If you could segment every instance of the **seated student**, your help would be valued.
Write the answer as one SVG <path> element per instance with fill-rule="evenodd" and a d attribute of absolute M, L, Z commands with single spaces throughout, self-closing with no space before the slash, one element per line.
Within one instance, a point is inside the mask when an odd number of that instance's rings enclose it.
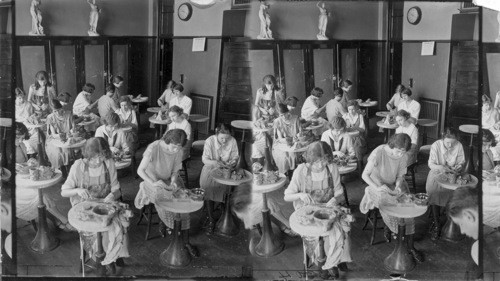
<path fill-rule="evenodd" d="M 171 80 L 167 82 L 166 88 L 165 90 L 157 101 L 158 105 L 163 108 L 168 108 L 169 106 L 170 101 L 174 96 L 173 89 L 177 84 L 175 81 Z"/>
<path fill-rule="evenodd" d="M 181 84 L 177 84 L 172 88 L 173 94 L 174 92 L 174 97 L 171 98 L 169 105 L 169 107 L 176 105 L 183 109 L 183 111 L 186 117 L 189 117 L 191 111 L 192 105 L 192 99 L 187 96 L 183 93 L 184 89 L 184 88 Z"/>
<path fill-rule="evenodd" d="M 106 87 L 106 94 L 100 97 L 97 104 L 99 114 L 102 121 L 110 112 L 114 112 L 119 109 L 118 108 L 115 101 L 114 102 L 113 97 L 115 94 L 115 87 L 112 83 Z"/>
<path fill-rule="evenodd" d="M 334 116 L 331 123 L 331 128 L 323 133 L 321 137 L 321 141 L 326 142 L 331 148 L 333 155 L 343 156 L 344 155 L 355 156 L 354 144 L 352 139 L 350 135 L 346 134 L 346 122 L 342 117 Z"/>
<path fill-rule="evenodd" d="M 63 92 L 65 93 L 61 93 L 57 96 L 57 100 L 59 100 L 64 109 L 67 110 L 71 111 L 72 107 L 72 106 L 71 102 L 70 104 L 71 96 L 68 92 Z"/>
<path fill-rule="evenodd" d="M 26 96 L 24 92 L 19 88 L 16 88 L 15 91 L 16 95 L 15 106 L 15 118 L 16 122 L 25 122 L 35 111 L 35 110 L 32 104 L 28 101 Z"/>
<path fill-rule="evenodd" d="M 363 117 L 360 113 L 359 103 L 355 100 L 348 101 L 348 112 L 342 116 L 346 123 L 346 127 L 352 130 L 356 130 L 359 132 L 359 136 L 352 137 L 354 148 L 358 162 L 358 170 L 361 171 L 363 170 L 363 157 L 367 150 L 366 137 L 366 128 L 365 121 Z"/>
<path fill-rule="evenodd" d="M 298 134 L 302 131 L 298 117 L 293 115 L 288 111 L 288 107 L 285 105 L 280 103 L 278 106 L 279 117 L 274 120 L 273 127 L 272 158 L 273 157 L 280 173 L 284 173 L 288 176 L 295 168 L 296 153 L 291 152 L 287 152 L 283 150 L 295 141 L 294 140 Z M 270 141 L 267 145 L 271 145 Z"/>
<path fill-rule="evenodd" d="M 131 152 L 128 144 L 126 138 L 125 133 L 119 128 L 120 124 L 120 117 L 115 113 L 113 112 L 108 114 L 104 120 L 105 124 L 96 129 L 95 137 L 101 137 L 106 140 L 110 148 L 111 152 L 115 153 L 119 151 L 122 151 L 127 154 Z"/>
<path fill-rule="evenodd" d="M 314 118 L 318 117 L 318 115 L 326 108 L 320 106 L 320 99 L 323 94 L 323 90 L 320 88 L 316 87 L 312 89 L 309 97 L 307 97 L 302 107 L 301 113 L 301 117 L 306 120 L 308 121 Z"/>
<path fill-rule="evenodd" d="M 414 164 L 417 160 L 417 155 L 419 150 L 418 147 L 418 128 L 412 123 L 410 121 L 411 116 L 407 111 L 403 110 L 398 110 L 396 117 L 396 121 L 399 126 L 395 131 L 396 134 L 403 133 L 407 134 L 411 139 L 411 147 L 409 151 L 407 151 L 408 157 L 408 166 Z"/>
<path fill-rule="evenodd" d="M 121 96 L 120 99 L 120 108 L 114 112 L 120 117 L 121 126 L 125 127 L 127 126 L 131 126 L 133 130 L 126 131 L 125 134 L 127 141 L 128 145 L 132 152 L 136 151 L 139 144 L 138 135 L 138 123 L 137 119 L 136 114 L 132 107 L 132 102 L 128 96 Z"/>
<path fill-rule="evenodd" d="M 404 110 L 410 113 L 411 117 L 409 120 L 414 124 L 418 124 L 417 123 L 419 116 L 421 107 L 420 103 L 419 103 L 413 99 L 412 98 L 412 92 L 410 89 L 406 88 L 401 93 L 401 102 L 397 105 L 397 110 Z"/>
<path fill-rule="evenodd" d="M 63 172 L 65 175 L 69 168 L 69 150 L 58 147 L 55 142 L 60 140 L 61 135 L 71 136 L 70 135 L 74 127 L 73 115 L 69 111 L 65 111 L 58 100 L 52 100 L 53 108 L 53 112 L 47 118 L 47 131 L 46 150 L 47 156 L 53 168 L 56 169 L 63 167 Z"/>
<path fill-rule="evenodd" d="M 335 89 L 334 92 L 334 98 L 327 102 L 326 106 L 325 104 L 326 110 L 326 115 L 329 122 L 332 122 L 334 116 L 335 117 L 336 116 L 341 117 L 347 113 L 346 108 L 344 108 L 344 107 L 340 101 L 341 101 L 343 93 L 341 89 Z"/>
<path fill-rule="evenodd" d="M 168 126 L 167 131 L 175 129 L 182 129 L 186 133 L 187 139 L 186 145 L 183 148 L 183 160 L 187 159 L 190 155 L 190 150 L 193 142 L 192 137 L 192 130 L 191 125 L 185 117 L 183 113 L 183 109 L 173 104 L 168 110 L 168 114 L 172 122 Z"/>
<path fill-rule="evenodd" d="M 482 169 L 485 170 L 492 170 L 496 167 L 495 163 L 496 159 L 495 154 L 498 155 L 498 151 L 495 153 L 492 151 L 497 149 L 495 149 L 496 145 L 496 142 L 492 133 L 488 130 L 482 129 Z"/>
<path fill-rule="evenodd" d="M 482 117 L 481 121 L 483 130 L 484 129 L 489 129 L 493 128 L 494 125 L 500 121 L 500 114 L 497 109 L 493 108 L 491 99 L 488 96 L 484 95 L 482 97 Z"/>
<path fill-rule="evenodd" d="M 92 124 L 88 125 L 85 125 L 85 129 L 90 132 L 94 132 L 100 124 L 99 117 L 95 114 L 90 111 L 97 105 L 98 101 L 91 103 L 91 97 L 95 89 L 95 85 L 87 83 L 83 86 L 83 90 L 78 94 L 73 104 L 73 114 L 78 118 L 75 118 L 75 125 L 81 122 L 84 115 L 88 115 L 92 117 L 96 121 Z"/>
<path fill-rule="evenodd" d="M 284 104 L 287 105 L 287 106 L 290 112 L 296 108 L 298 102 L 298 98 L 294 97 L 295 96 L 290 96 L 285 99 Z"/>
<path fill-rule="evenodd" d="M 401 93 L 405 88 L 405 86 L 401 84 L 400 84 L 396 86 L 395 92 L 390 101 L 386 104 L 386 108 L 390 111 L 397 109 L 397 107 L 401 101 Z"/>

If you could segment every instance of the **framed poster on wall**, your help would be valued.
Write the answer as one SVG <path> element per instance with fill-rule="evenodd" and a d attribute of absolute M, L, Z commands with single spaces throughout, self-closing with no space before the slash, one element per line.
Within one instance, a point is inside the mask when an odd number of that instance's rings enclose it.
<path fill-rule="evenodd" d="M 251 6 L 252 1 L 255 1 L 253 0 L 231 0 L 231 8 L 234 9 L 249 9 Z"/>

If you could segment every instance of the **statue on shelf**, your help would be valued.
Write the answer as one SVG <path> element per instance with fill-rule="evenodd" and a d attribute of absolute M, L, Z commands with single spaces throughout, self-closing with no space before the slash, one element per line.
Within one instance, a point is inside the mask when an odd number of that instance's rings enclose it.
<path fill-rule="evenodd" d="M 261 26 L 260 29 L 260 33 L 257 37 L 257 39 L 267 40 L 268 39 L 273 39 L 272 32 L 270 28 L 271 20 L 270 21 L 270 16 L 268 11 L 270 6 L 266 4 L 265 1 L 260 1 L 259 17 Z"/>
<path fill-rule="evenodd" d="M 101 10 L 95 3 L 95 0 L 87 0 L 87 2 L 90 6 L 91 8 L 89 20 L 90 28 L 88 31 L 89 36 L 99 36 L 99 34 L 97 31 L 97 25 L 99 17 L 99 12 L 100 14 Z"/>
<path fill-rule="evenodd" d="M 317 5 L 320 11 L 318 29 L 319 27 L 319 32 L 317 35 L 317 39 L 320 40 L 328 40 L 328 37 L 326 36 L 326 32 L 328 20 L 329 13 L 325 7 L 325 3 L 323 2 L 318 2 Z"/>
<path fill-rule="evenodd" d="M 40 8 L 41 4 L 41 0 L 32 0 L 30 9 L 30 13 L 32 18 L 32 29 L 29 33 L 29 35 L 38 36 L 45 35 L 44 30 L 41 24 L 42 20 L 42 16 Z"/>

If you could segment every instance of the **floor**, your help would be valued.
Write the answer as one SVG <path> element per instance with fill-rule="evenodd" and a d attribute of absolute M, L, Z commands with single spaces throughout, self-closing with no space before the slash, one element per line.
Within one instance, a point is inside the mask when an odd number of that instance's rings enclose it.
<path fill-rule="evenodd" d="M 254 230 L 245 230 L 241 225 L 239 234 L 231 238 L 205 235 L 201 227 L 206 217 L 202 210 L 192 214 L 191 242 L 199 248 L 202 257 L 193 259 L 189 267 L 178 269 L 167 268 L 160 265 L 159 254 L 168 247 L 171 237 L 161 238 L 155 226 L 152 232 L 155 237 L 145 242 L 145 223 L 136 226 L 140 211 L 133 207 L 133 200 L 141 182 L 127 171 L 122 171 L 119 178 L 124 195 L 124 200 L 135 210 L 129 230 L 130 244 L 129 250 L 132 257 L 125 259 L 126 266 L 118 269 L 118 275 L 140 277 L 144 278 L 157 276 L 177 278 L 202 277 L 220 278 L 225 277 L 251 277 L 264 280 L 293 280 L 304 279 L 302 249 L 301 239 L 288 237 L 275 228 L 285 243 L 285 250 L 272 258 L 261 258 L 251 255 L 250 245 L 255 245 L 259 238 L 258 233 Z M 473 279 L 475 267 L 471 266 L 470 249 L 472 241 L 467 238 L 457 243 L 450 243 L 442 240 L 435 242 L 430 240 L 428 232 L 429 219 L 427 214 L 417 218 L 416 247 L 424 252 L 426 260 L 404 277 L 413 280 L 464 280 Z M 370 230 L 362 230 L 364 215 L 359 212 L 358 207 L 365 188 L 357 174 L 345 179 L 352 211 L 356 218 L 351 231 L 353 262 L 349 264 L 349 271 L 345 273 L 341 272 L 341 280 L 372 280 L 389 279 L 389 272 L 384 269 L 383 261 L 393 250 L 396 242 L 388 243 L 383 242 L 382 230 L 378 231 L 375 245 L 369 246 Z M 28 247 L 35 234 L 33 228 L 25 222 L 18 220 L 18 276 L 62 276 L 73 277 L 82 276 L 79 272 L 79 242 L 77 233 L 71 233 L 56 231 L 56 235 L 60 240 L 60 246 L 48 253 L 42 255 L 32 252 Z M 202 166 L 200 155 L 194 154 L 189 164 L 190 187 L 198 186 L 197 180 Z M 68 211 L 70 207 L 69 200 L 59 196 L 60 186 L 55 186 L 48 191 L 58 199 L 58 206 L 63 213 Z M 424 163 L 417 168 L 417 186 L 419 192 L 425 192 L 425 181 L 428 169 Z M 372 131 L 370 146 L 374 146 L 381 142 L 382 135 Z M 141 134 L 141 138 L 153 140 L 153 130 L 149 129 Z M 313 269 L 308 280 L 315 280 L 317 271 Z M 139 159 L 145 149 L 144 145 L 137 153 Z M 86 276 L 96 276 L 90 273 Z"/>

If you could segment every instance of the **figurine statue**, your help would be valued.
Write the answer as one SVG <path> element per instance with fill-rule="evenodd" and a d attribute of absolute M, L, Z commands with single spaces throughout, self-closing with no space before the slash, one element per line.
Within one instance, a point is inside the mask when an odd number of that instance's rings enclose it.
<path fill-rule="evenodd" d="M 270 28 L 271 20 L 270 21 L 270 16 L 268 11 L 269 7 L 264 1 L 260 1 L 259 17 L 261 25 L 260 32 L 260 33 L 257 37 L 257 39 L 262 39 L 264 40 L 269 39 L 273 39 L 272 32 Z"/>
<path fill-rule="evenodd" d="M 97 25 L 99 17 L 99 12 L 100 14 L 101 10 L 95 3 L 95 0 L 87 0 L 87 2 L 90 6 L 91 8 L 89 20 L 90 28 L 88 32 L 89 36 L 99 36 L 98 32 L 97 31 Z"/>
<path fill-rule="evenodd" d="M 498 27 L 499 27 L 498 36 L 495 40 L 495 42 L 499 43 L 500 41 L 500 10 L 497 15 Z"/>
<path fill-rule="evenodd" d="M 29 33 L 29 35 L 37 36 L 44 35 L 44 30 L 41 24 L 42 20 L 42 16 L 40 8 L 41 2 L 41 0 L 32 0 L 30 9 L 30 13 L 32 18 L 32 29 Z"/>
<path fill-rule="evenodd" d="M 328 12 L 325 7 L 325 3 L 323 2 L 318 2 L 317 5 L 320 11 L 318 27 L 319 28 L 319 32 L 317 35 L 317 39 L 320 40 L 328 40 L 328 38 L 326 35 L 326 31 L 328 20 L 329 13 Z"/>

